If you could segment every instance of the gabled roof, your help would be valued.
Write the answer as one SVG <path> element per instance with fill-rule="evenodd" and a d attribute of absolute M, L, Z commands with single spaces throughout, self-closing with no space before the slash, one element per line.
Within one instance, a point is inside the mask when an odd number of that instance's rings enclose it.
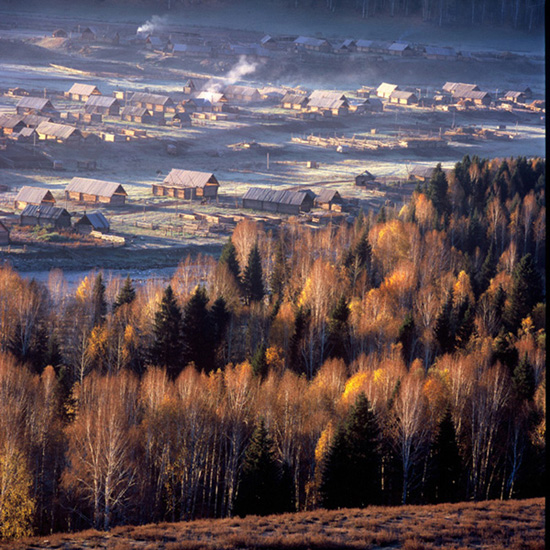
<path fill-rule="evenodd" d="M 398 91 L 399 89 L 398 85 L 386 83 L 384 81 L 376 90 L 377 93 L 390 94 L 395 91 Z"/>
<path fill-rule="evenodd" d="M 75 192 L 106 197 L 111 197 L 116 194 L 128 195 L 120 183 L 80 177 L 74 177 L 64 190 L 71 192 Z"/>
<path fill-rule="evenodd" d="M 35 217 L 39 219 L 47 219 L 56 220 L 63 216 L 70 216 L 66 209 L 59 207 L 55 207 L 51 205 L 34 205 L 28 204 L 21 213 L 21 217 Z"/>
<path fill-rule="evenodd" d="M 23 107 L 24 108 L 34 109 L 39 111 L 48 108 L 53 110 L 53 106 L 50 101 L 46 98 L 31 97 L 25 97 L 21 98 L 16 107 L 19 108 Z"/>
<path fill-rule="evenodd" d="M 306 95 L 304 94 L 299 94 L 291 92 L 287 92 L 283 97 L 280 102 L 287 103 L 298 104 L 303 105 L 307 103 L 308 99 Z"/>
<path fill-rule="evenodd" d="M 81 131 L 72 126 L 50 122 L 41 122 L 35 130 L 40 134 L 51 136 L 60 139 L 67 139 L 74 134 L 81 135 Z"/>
<path fill-rule="evenodd" d="M 329 44 L 327 40 L 325 39 L 314 38 L 314 37 L 299 36 L 293 43 L 297 45 L 302 45 L 306 46 L 319 47 L 326 44 Z"/>
<path fill-rule="evenodd" d="M 174 104 L 171 98 L 167 96 L 162 95 L 143 92 L 136 92 L 131 96 L 130 101 L 132 103 L 150 103 L 154 105 L 161 105 L 165 106 Z"/>
<path fill-rule="evenodd" d="M 416 95 L 412 92 L 398 90 L 394 90 L 390 95 L 390 99 L 392 98 L 403 99 L 407 99 L 416 98 Z"/>
<path fill-rule="evenodd" d="M 37 187 L 29 186 L 25 186 L 20 189 L 14 201 L 26 202 L 32 204 L 39 204 L 46 199 L 50 201 L 55 201 L 51 192 L 47 189 Z"/>
<path fill-rule="evenodd" d="M 219 185 L 218 181 L 212 173 L 178 169 L 172 169 L 163 182 L 167 186 L 182 188 L 203 188 L 207 185 Z"/>
<path fill-rule="evenodd" d="M 275 42 L 275 41 L 271 35 L 267 34 L 260 40 L 260 44 L 263 44 L 261 45 L 271 42 Z"/>
<path fill-rule="evenodd" d="M 374 175 L 367 170 L 365 170 L 357 177 L 361 177 L 371 181 L 373 181 L 377 178 Z"/>
<path fill-rule="evenodd" d="M 516 98 L 523 97 L 525 96 L 525 92 L 521 91 L 507 91 L 504 95 L 504 97 Z"/>
<path fill-rule="evenodd" d="M 411 49 L 409 44 L 404 42 L 393 42 L 388 48 L 389 51 L 398 51 L 396 52 L 404 51 L 408 49 Z"/>
<path fill-rule="evenodd" d="M 328 203 L 334 200 L 338 200 L 341 201 L 341 196 L 337 190 L 331 189 L 324 189 L 319 192 L 316 198 L 316 203 Z"/>
<path fill-rule="evenodd" d="M 37 127 L 40 123 L 45 122 L 50 122 L 52 117 L 43 116 L 35 114 L 25 114 L 27 115 L 22 115 L 22 119 L 25 125 L 31 127 Z"/>
<path fill-rule="evenodd" d="M 24 127 L 19 131 L 17 135 L 19 136 L 26 137 L 32 137 L 32 135 L 36 133 L 36 129 L 31 127 Z"/>
<path fill-rule="evenodd" d="M 78 83 L 73 84 L 68 93 L 72 94 L 83 95 L 88 96 L 94 94 L 100 94 L 99 90 L 98 90 L 97 86 L 88 84 Z"/>
<path fill-rule="evenodd" d="M 307 197 L 311 196 L 311 192 L 286 190 L 272 190 L 268 188 L 252 187 L 247 190 L 242 200 L 253 200 L 265 202 L 289 205 L 296 205 L 301 206 Z"/>
<path fill-rule="evenodd" d="M 348 105 L 346 96 L 340 92 L 334 92 L 322 90 L 316 90 L 311 93 L 308 98 L 308 107 L 313 107 L 331 109 L 339 108 Z"/>
<path fill-rule="evenodd" d="M 479 91 L 479 87 L 475 84 L 464 83 L 456 82 L 446 82 L 443 86 L 442 90 L 451 94 L 456 95 L 468 91 Z"/>
<path fill-rule="evenodd" d="M 140 107 L 136 105 L 128 105 L 123 108 L 121 112 L 121 116 L 137 116 L 142 117 L 148 113 L 148 110 L 144 107 Z"/>
<path fill-rule="evenodd" d="M 113 97 L 97 95 L 91 95 L 88 99 L 85 104 L 86 107 L 102 107 L 109 108 L 114 105 L 118 105 L 119 103 L 117 99 Z"/>
<path fill-rule="evenodd" d="M 491 96 L 489 92 L 471 90 L 473 91 L 466 91 L 460 94 L 461 95 L 455 94 L 454 95 L 463 99 L 483 99 L 488 97 L 490 98 Z"/>
<path fill-rule="evenodd" d="M 162 40 L 158 37 L 149 35 L 144 42 L 149 43 L 154 46 L 162 47 L 163 43 Z"/>
<path fill-rule="evenodd" d="M 361 39 L 356 41 L 356 46 L 359 48 L 369 48 L 372 46 L 373 42 L 372 40 L 367 40 Z"/>
<path fill-rule="evenodd" d="M 21 124 L 25 125 L 24 124 L 23 115 L 6 114 L 0 114 L 0 127 L 5 128 L 12 129 Z"/>
<path fill-rule="evenodd" d="M 76 225 L 91 225 L 95 231 L 96 230 L 109 229 L 110 225 L 108 221 L 105 217 L 102 212 L 98 211 L 86 213 L 74 224 Z"/>

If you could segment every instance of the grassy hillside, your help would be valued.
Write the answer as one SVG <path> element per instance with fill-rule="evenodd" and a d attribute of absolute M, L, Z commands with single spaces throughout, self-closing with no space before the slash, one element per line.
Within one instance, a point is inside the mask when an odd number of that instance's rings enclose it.
<path fill-rule="evenodd" d="M 510 550 L 544 550 L 545 499 L 509 501 L 492 501 L 424 506 L 372 507 L 363 510 L 353 509 L 308 512 L 264 517 L 250 516 L 244 519 L 200 520 L 191 522 L 154 524 L 135 527 L 118 527 L 107 533 L 91 530 L 75 534 L 59 534 L 46 538 L 25 539 L 14 543 L 0 543 L 0 549 L 32 549 L 60 548 L 64 549 L 101 548 L 116 550 L 138 549 L 195 550 L 240 550 L 281 549 L 305 550 L 402 548 L 409 550 L 429 550 L 439 548 L 462 550 L 473 548 L 492 550 L 506 548 Z"/>

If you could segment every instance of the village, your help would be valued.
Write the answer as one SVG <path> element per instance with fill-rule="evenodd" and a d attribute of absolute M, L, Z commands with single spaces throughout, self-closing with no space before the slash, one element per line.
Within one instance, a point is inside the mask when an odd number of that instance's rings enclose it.
<path fill-rule="evenodd" d="M 405 42 L 342 38 L 337 41 L 307 36 L 277 36 L 246 33 L 192 32 L 174 24 L 156 29 L 119 25 L 116 30 L 85 25 L 47 28 L 55 23 L 47 20 L 34 38 L 28 39 L 20 27 L 0 31 L 0 39 L 9 47 L 46 55 L 36 63 L 32 79 L 24 66 L 0 80 L 0 244 L 4 257 L 16 262 L 34 248 L 88 247 L 167 248 L 189 245 L 222 245 L 240 220 L 252 219 L 272 231 L 288 220 L 313 228 L 352 222 L 361 211 L 400 208 L 420 183 L 429 179 L 437 162 L 449 169 L 466 154 L 491 157 L 544 151 L 544 83 L 511 81 L 504 72 L 499 89 L 485 83 L 477 69 L 491 63 L 500 68 L 514 54 L 462 51 L 455 48 Z M 411 85 L 409 78 L 389 82 L 357 77 L 361 85 L 345 90 L 329 81 L 318 87 L 309 86 L 311 67 L 374 63 L 389 67 L 417 67 L 419 79 Z M 304 84 L 270 80 L 269 69 L 289 62 L 305 71 Z M 479 77 L 467 82 L 440 79 L 438 73 L 422 83 L 422 66 L 435 63 L 447 67 L 441 74 L 475 74 Z"/>

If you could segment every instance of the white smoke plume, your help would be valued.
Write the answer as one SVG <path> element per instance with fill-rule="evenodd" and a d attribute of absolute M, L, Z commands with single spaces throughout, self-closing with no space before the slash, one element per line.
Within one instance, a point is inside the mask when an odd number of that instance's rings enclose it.
<path fill-rule="evenodd" d="M 218 79 L 213 79 L 208 82 L 204 89 L 210 92 L 216 93 L 222 91 L 224 87 L 234 84 L 240 80 L 244 76 L 255 72 L 259 64 L 255 62 L 250 62 L 244 55 L 240 57 L 238 62 L 225 76 Z"/>
<path fill-rule="evenodd" d="M 137 29 L 136 34 L 150 34 L 154 32 L 154 31 L 158 31 L 162 29 L 168 22 L 167 16 L 160 16 L 154 15 L 151 19 L 147 21 Z"/>

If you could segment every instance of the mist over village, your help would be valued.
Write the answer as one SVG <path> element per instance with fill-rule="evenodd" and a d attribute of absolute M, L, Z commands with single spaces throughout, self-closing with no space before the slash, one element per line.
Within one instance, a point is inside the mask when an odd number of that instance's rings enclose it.
<path fill-rule="evenodd" d="M 0 0 L 0 549 L 223 550 L 544 549 L 546 470 L 546 238 L 545 3 L 523 0 Z"/>

